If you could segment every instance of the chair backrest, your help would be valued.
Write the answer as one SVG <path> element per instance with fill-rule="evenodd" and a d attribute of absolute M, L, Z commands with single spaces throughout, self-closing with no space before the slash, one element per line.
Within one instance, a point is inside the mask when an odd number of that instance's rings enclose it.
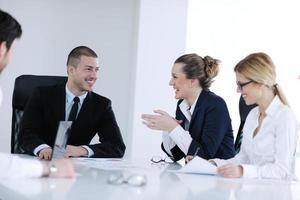
<path fill-rule="evenodd" d="M 20 148 L 18 139 L 20 130 L 20 124 L 26 104 L 35 88 L 41 86 L 47 86 L 66 83 L 67 79 L 67 77 L 59 76 L 53 76 L 31 75 L 21 75 L 15 79 L 15 83 L 14 88 L 12 102 L 12 116 L 11 139 L 11 153 L 23 153 L 23 150 Z"/>
<path fill-rule="evenodd" d="M 240 124 L 237 135 L 235 142 L 235 150 L 237 154 L 240 150 L 240 147 L 242 142 L 243 132 L 243 128 L 248 114 L 251 110 L 252 109 L 257 106 L 256 104 L 250 105 L 246 105 L 246 104 L 242 96 L 241 95 L 239 102 L 239 108 L 240 120 Z"/>

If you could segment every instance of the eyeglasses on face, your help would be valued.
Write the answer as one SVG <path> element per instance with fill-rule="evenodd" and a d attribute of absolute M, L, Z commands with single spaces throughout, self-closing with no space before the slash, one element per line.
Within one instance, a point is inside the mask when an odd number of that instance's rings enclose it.
<path fill-rule="evenodd" d="M 161 163 L 162 162 L 167 163 L 171 163 L 169 164 L 174 163 L 174 159 L 171 157 L 161 158 L 163 157 L 158 156 L 154 156 L 151 158 L 151 162 L 156 163 Z"/>
<path fill-rule="evenodd" d="M 245 86 L 255 81 L 251 80 L 250 81 L 242 83 L 242 82 L 237 81 L 237 83 L 236 83 L 239 90 L 241 91 L 243 88 Z"/>

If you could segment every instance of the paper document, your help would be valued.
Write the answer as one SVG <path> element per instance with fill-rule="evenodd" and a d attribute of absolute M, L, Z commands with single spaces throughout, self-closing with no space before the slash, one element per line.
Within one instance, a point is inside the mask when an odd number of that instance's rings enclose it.
<path fill-rule="evenodd" d="M 76 160 L 78 164 L 79 163 L 89 167 L 94 168 L 106 170 L 122 170 L 139 169 L 143 169 L 142 166 L 137 165 L 132 162 L 128 160 L 122 159 L 108 158 L 76 158 L 73 160 Z"/>
<path fill-rule="evenodd" d="M 205 174 L 213 175 L 216 175 L 217 173 L 217 167 L 212 164 L 206 160 L 198 156 L 196 156 L 189 162 L 179 170 L 176 172 L 187 173 Z"/>

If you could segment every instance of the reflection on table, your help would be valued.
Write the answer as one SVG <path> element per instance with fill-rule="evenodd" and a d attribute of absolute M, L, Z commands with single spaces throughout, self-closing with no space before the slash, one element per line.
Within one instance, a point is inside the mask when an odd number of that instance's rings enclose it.
<path fill-rule="evenodd" d="M 52 178 L 5 180 L 0 180 L 0 199 L 70 199 L 125 199 L 170 199 L 174 200 L 181 199 L 212 199 L 216 200 L 221 199 L 226 199 L 231 200 L 240 199 L 244 200 L 277 199 L 283 200 L 288 199 L 300 199 L 300 183 L 295 181 L 291 182 L 274 180 L 233 179 L 226 179 L 222 177 L 192 174 L 175 173 L 168 170 L 180 169 L 181 165 L 177 164 L 154 164 L 150 162 L 150 159 L 146 161 L 133 161 L 118 159 L 96 159 L 78 158 L 74 160 L 75 167 L 78 174 L 75 179 L 56 179 Z M 141 175 L 146 177 L 146 184 L 140 187 L 129 184 L 125 181 L 120 184 L 110 184 L 109 179 L 113 176 L 117 176 L 120 174 L 125 177 L 137 175 Z"/>

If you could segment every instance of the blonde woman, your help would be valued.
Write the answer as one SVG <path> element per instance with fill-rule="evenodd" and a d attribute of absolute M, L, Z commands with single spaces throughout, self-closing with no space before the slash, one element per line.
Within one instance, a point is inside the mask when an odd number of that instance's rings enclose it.
<path fill-rule="evenodd" d="M 227 160 L 216 159 L 212 160 L 218 167 L 218 174 L 225 177 L 232 178 L 244 177 L 255 178 L 290 179 L 294 177 L 294 156 L 296 149 L 297 134 L 299 129 L 299 125 L 293 113 L 289 107 L 286 99 L 276 81 L 276 74 L 275 67 L 270 57 L 264 53 L 254 53 L 241 60 L 234 68 L 236 75 L 238 89 L 245 101 L 247 105 L 255 104 L 259 105 L 251 110 L 246 120 L 245 125 L 243 130 L 244 134 L 241 150 L 235 157 Z"/>

